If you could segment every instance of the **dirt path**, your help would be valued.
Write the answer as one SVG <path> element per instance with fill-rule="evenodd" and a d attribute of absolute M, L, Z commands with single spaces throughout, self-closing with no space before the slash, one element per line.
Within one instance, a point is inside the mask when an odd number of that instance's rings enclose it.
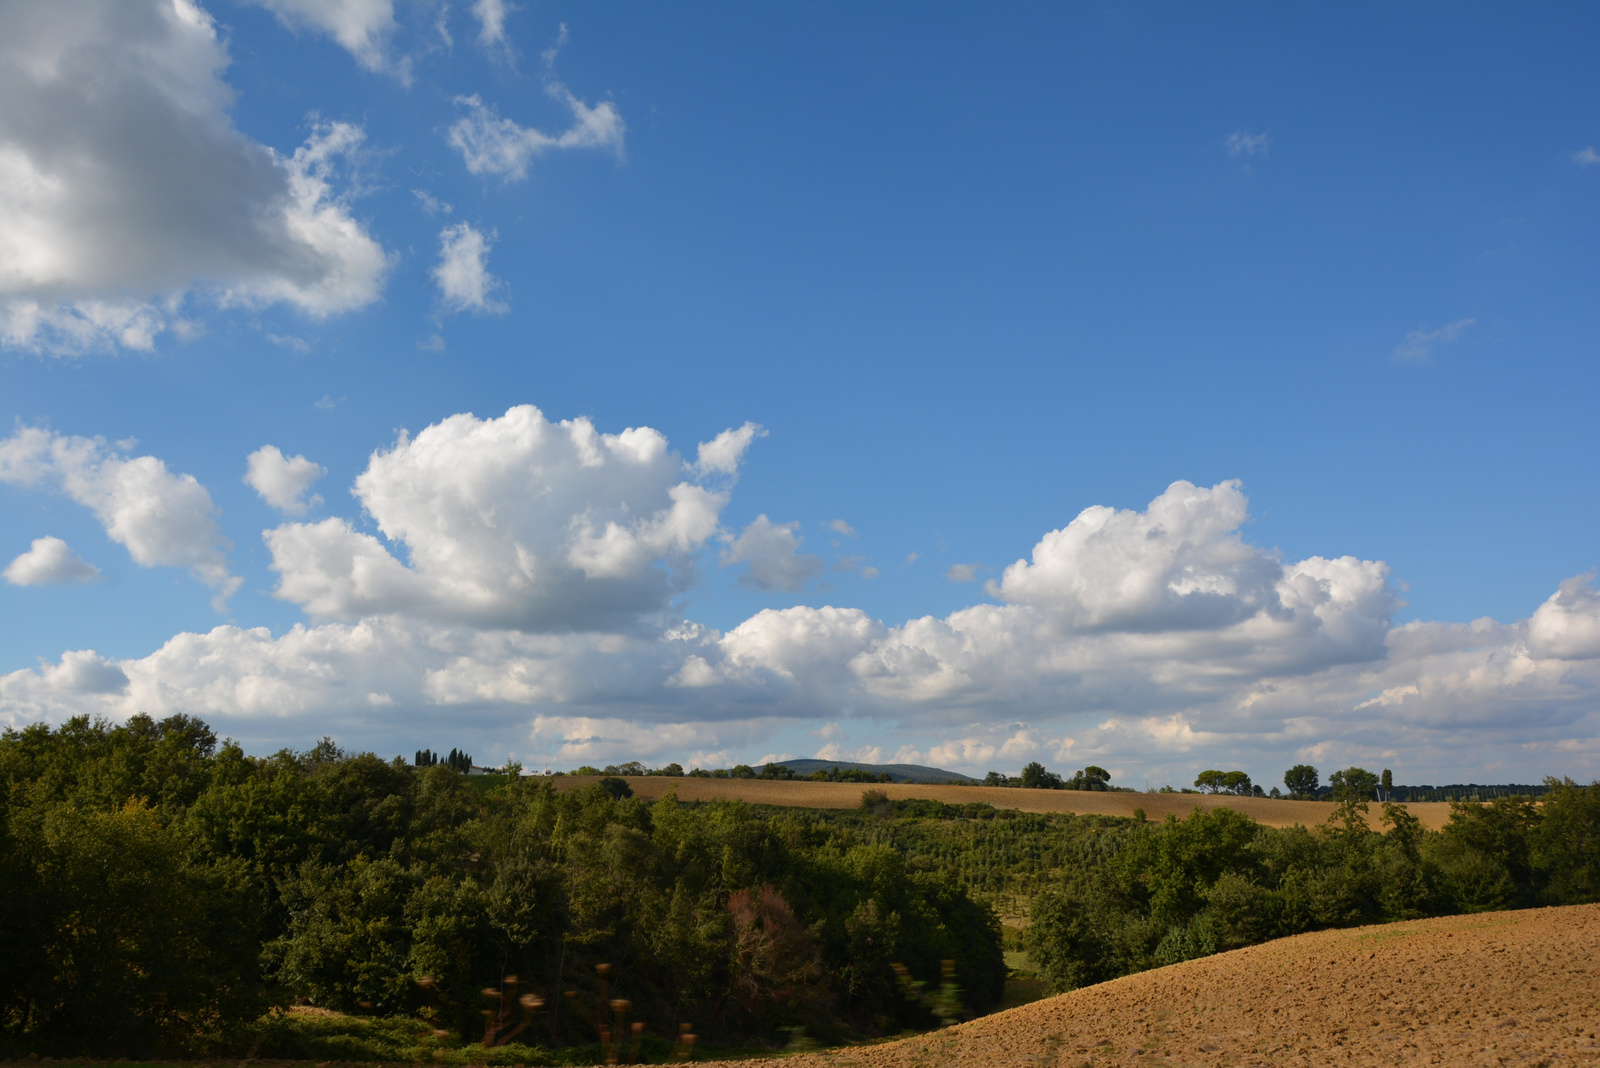
<path fill-rule="evenodd" d="M 1195 808 L 1232 808 L 1268 826 L 1316 825 L 1326 821 L 1334 808 L 1333 802 L 1296 801 L 1190 794 L 1109 793 L 903 783 L 866 786 L 850 783 L 662 777 L 628 777 L 628 781 L 637 795 L 654 801 L 674 788 L 683 801 L 734 799 L 760 804 L 813 808 L 856 808 L 865 789 L 881 789 L 892 799 L 934 799 L 953 804 L 984 802 L 1000 808 L 1042 813 L 1058 812 L 1130 816 L 1141 807 L 1149 820 L 1163 820 L 1170 814 L 1183 818 Z M 1449 803 L 1414 803 L 1407 806 L 1428 829 L 1442 829 L 1449 817 Z M 559 790 L 596 780 L 593 776 L 558 776 L 551 779 Z M 1375 829 L 1380 829 L 1381 806 L 1373 805 L 1369 816 Z"/>
<path fill-rule="evenodd" d="M 938 1066 L 1121 1066 L 1526 1065 L 1530 1068 L 1600 1064 L 1600 906 L 1590 905 L 1417 921 L 1299 936 L 1100 984 L 914 1039 L 785 1059 L 783 1068 L 934 1068 Z"/>

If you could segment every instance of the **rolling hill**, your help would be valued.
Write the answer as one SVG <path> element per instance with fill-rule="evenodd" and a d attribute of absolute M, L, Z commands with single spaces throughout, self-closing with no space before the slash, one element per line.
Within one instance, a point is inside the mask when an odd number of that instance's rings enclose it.
<path fill-rule="evenodd" d="M 1600 1065 L 1600 904 L 1420 920 L 1302 935 L 1113 980 L 915 1038 L 785 1059 L 785 1068 L 910 1068 L 917 1066 L 1168 1066 L 1172 1068 L 1230 1065 Z"/>
<path fill-rule="evenodd" d="M 809 776 L 816 772 L 832 769 L 865 771 L 872 774 L 889 773 L 896 782 L 931 783 L 959 782 L 972 784 L 977 781 L 966 775 L 946 770 L 911 764 L 872 764 L 807 758 L 803 759 L 789 759 L 778 762 L 802 776 Z"/>

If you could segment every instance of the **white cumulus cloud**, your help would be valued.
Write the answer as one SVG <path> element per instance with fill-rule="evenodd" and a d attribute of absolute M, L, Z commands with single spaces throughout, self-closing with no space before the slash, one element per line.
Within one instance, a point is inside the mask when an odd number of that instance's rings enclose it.
<path fill-rule="evenodd" d="M 151 456 L 128 457 L 101 439 L 60 435 L 41 428 L 25 428 L 0 441 L 0 484 L 51 489 L 92 510 L 112 540 L 125 546 L 134 560 L 144 566 L 183 566 L 215 591 L 218 607 L 242 582 L 229 572 L 225 554 L 228 544 L 216 523 L 216 508 L 207 490 L 192 475 L 171 473 L 163 462 Z"/>
<path fill-rule="evenodd" d="M 642 427 L 611 434 L 599 432 L 586 418 L 550 423 L 538 409 L 524 404 L 493 420 L 455 415 L 372 456 L 354 491 L 387 543 L 341 519 L 281 526 L 265 534 L 280 581 L 276 596 L 301 605 L 313 615 L 349 618 L 378 613 L 407 613 L 436 619 L 529 630 L 627 627 L 638 615 L 662 611 L 671 595 L 692 577 L 692 554 L 717 532 L 727 492 L 704 487 L 658 431 Z M 389 546 L 404 547 L 404 563 Z"/>
<path fill-rule="evenodd" d="M 29 550 L 13 559 L 2 573 L 7 582 L 20 586 L 81 584 L 98 580 L 101 576 L 100 570 L 76 555 L 64 540 L 51 536 L 34 539 Z"/>
<path fill-rule="evenodd" d="M 723 632 L 683 619 L 680 601 L 697 555 L 731 543 L 718 518 L 736 472 L 681 457 L 647 427 L 605 435 L 583 419 L 556 423 L 525 406 L 494 420 L 456 415 L 373 455 L 355 490 L 375 533 L 344 519 L 284 524 L 266 534 L 282 596 L 322 619 L 281 633 L 234 627 L 176 636 L 150 655 L 111 662 L 86 649 L 0 676 L 0 719 L 13 724 L 74 714 L 188 713 L 209 717 L 233 734 L 276 746 L 330 732 L 359 745 L 449 725 L 567 765 L 630 758 L 720 763 L 825 743 L 981 774 L 1038 759 L 1064 770 L 1095 762 L 1124 782 L 1188 783 L 1203 766 L 1241 767 L 1268 783 L 1291 763 L 1393 767 L 1404 782 L 1600 774 L 1600 598 L 1588 573 L 1569 580 L 1526 620 L 1391 623 L 1400 602 L 1382 562 L 1348 556 L 1286 560 L 1243 539 L 1249 506 L 1238 483 L 1174 484 L 1141 509 L 1086 508 L 988 584 L 995 601 L 893 623 L 846 605 L 772 607 Z M 114 517 L 104 485 L 124 480 L 126 459 L 103 444 L 27 430 L 0 445 L 0 475 L 7 483 L 52 484 Z M 764 519 L 740 533 L 775 545 L 773 584 L 799 552 L 793 526 Z M 176 493 L 182 480 L 160 468 L 158 482 Z"/>
<path fill-rule="evenodd" d="M 775 524 L 763 513 L 743 529 L 736 537 L 731 539 L 722 557 L 722 566 L 745 564 L 748 568 L 739 578 L 739 584 L 755 590 L 796 592 L 812 579 L 824 573 L 828 567 L 820 557 L 799 552 L 803 539 L 798 533 L 799 522 Z"/>
<path fill-rule="evenodd" d="M 1528 642 L 1530 651 L 1539 656 L 1568 660 L 1600 658 L 1600 591 L 1594 586 L 1595 572 L 1591 571 L 1563 581 L 1557 591 L 1535 611 L 1529 621 Z"/>
<path fill-rule="evenodd" d="M 708 442 L 700 443 L 697 452 L 697 470 L 704 475 L 714 474 L 731 475 L 737 471 L 747 450 L 754 441 L 767 435 L 767 431 L 759 425 L 747 421 L 741 427 L 724 430 Z"/>
<path fill-rule="evenodd" d="M 991 594 L 1002 600 L 1047 610 L 1075 629 L 1171 630 L 1227 624 L 1253 615 L 1273 600 L 1281 565 L 1270 556 L 1244 542 L 1237 531 L 1249 512 L 1239 482 L 1227 482 L 1209 489 L 1179 481 L 1141 512 L 1096 506 L 1084 510 L 1067 527 L 1046 534 L 1034 548 L 1031 561 L 1020 560 L 1005 569 L 999 581 L 988 584 Z"/>
<path fill-rule="evenodd" d="M 305 496 L 311 486 L 327 472 L 325 468 L 301 455 L 286 457 L 277 446 L 265 445 L 249 455 L 244 481 L 275 509 L 294 515 L 300 515 L 323 502 L 319 495 Z"/>
<path fill-rule="evenodd" d="M 321 124 L 301 147 L 287 157 L 238 133 L 229 114 L 234 94 L 222 77 L 229 58 L 211 17 L 190 0 L 60 0 L 54 3 L 0 5 L 0 344 L 59 354 L 122 347 L 149 350 L 163 332 L 193 333 L 182 309 L 198 293 L 224 304 L 286 303 L 314 317 L 349 310 L 377 299 L 389 257 L 332 189 L 336 162 L 359 146 L 360 130 L 347 124 Z"/>
<path fill-rule="evenodd" d="M 487 270 L 487 262 L 490 245 L 485 235 L 464 221 L 444 228 L 440 235 L 441 247 L 440 260 L 431 273 L 439 289 L 443 303 L 449 310 L 500 314 L 508 310 L 508 305 L 494 296 L 504 284 Z"/>

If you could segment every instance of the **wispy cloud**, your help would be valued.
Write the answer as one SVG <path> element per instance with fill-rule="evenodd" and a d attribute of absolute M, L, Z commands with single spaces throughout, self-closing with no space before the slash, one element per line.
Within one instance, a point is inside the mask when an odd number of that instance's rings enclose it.
<path fill-rule="evenodd" d="M 1600 154 L 1593 146 L 1588 146 L 1572 155 L 1573 162 L 1584 167 L 1600 164 Z"/>
<path fill-rule="evenodd" d="M 472 13 L 479 22 L 479 44 L 487 48 L 506 44 L 505 21 L 508 12 L 504 0 L 475 0 L 471 7 Z"/>
<path fill-rule="evenodd" d="M 305 339 L 291 335 L 281 335 L 274 333 L 268 333 L 264 336 L 270 343 L 302 355 L 309 353 L 310 345 Z"/>
<path fill-rule="evenodd" d="M 412 193 L 424 211 L 430 215 L 449 214 L 454 210 L 452 205 L 435 197 L 425 190 L 413 189 Z"/>
<path fill-rule="evenodd" d="M 397 30 L 392 0 L 249 0 L 273 12 L 286 27 L 296 31 L 306 29 L 327 35 L 347 50 L 360 66 L 370 71 L 393 73 L 404 82 L 410 82 L 410 62 L 406 59 L 396 60 L 390 55 L 389 42 Z"/>
<path fill-rule="evenodd" d="M 1437 345 L 1455 341 L 1469 328 L 1475 324 L 1475 318 L 1464 318 L 1433 330 L 1417 329 L 1409 332 L 1402 343 L 1392 352 L 1396 359 L 1415 361 L 1427 361 Z"/>
<path fill-rule="evenodd" d="M 1266 157 L 1270 151 L 1271 134 L 1267 132 L 1251 133 L 1244 131 L 1235 131 L 1226 138 L 1224 145 L 1231 157 L 1253 157 L 1257 156 Z"/>
<path fill-rule="evenodd" d="M 865 563 L 866 558 L 861 554 L 836 556 L 832 570 L 837 573 L 858 573 L 864 578 L 869 579 L 876 578 L 880 573 L 878 568 Z"/>

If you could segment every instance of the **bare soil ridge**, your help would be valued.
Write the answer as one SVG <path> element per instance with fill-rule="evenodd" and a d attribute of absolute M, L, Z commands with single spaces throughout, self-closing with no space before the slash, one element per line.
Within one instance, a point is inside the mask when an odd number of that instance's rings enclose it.
<path fill-rule="evenodd" d="M 801 1056 L 783 1061 L 785 1068 L 904 1068 L 942 1066 L 1165 1066 L 1278 1065 L 1302 1068 L 1325 1065 L 1600 1066 L 1600 904 L 1410 921 L 1297 936 L 1114 980 L 912 1039 Z"/>
<path fill-rule="evenodd" d="M 637 796 L 657 801 L 673 788 L 681 801 L 740 800 L 750 803 L 796 807 L 844 809 L 858 806 L 865 789 L 881 790 L 891 799 L 931 799 L 953 804 L 980 802 L 1003 808 L 1039 813 L 1097 814 L 1130 817 L 1140 808 L 1149 820 L 1162 821 L 1169 815 L 1185 818 L 1196 808 L 1230 808 L 1271 827 L 1312 826 L 1326 822 L 1335 808 L 1334 802 L 1276 800 L 1225 795 L 1106 792 L 906 783 L 871 784 L 745 779 L 649 776 L 626 778 Z M 1439 830 L 1448 822 L 1451 805 L 1445 801 L 1406 804 L 1427 829 Z M 559 790 L 598 780 L 589 776 L 559 776 L 552 779 Z M 1371 819 L 1375 828 L 1381 815 L 1380 806 L 1372 805 Z"/>

